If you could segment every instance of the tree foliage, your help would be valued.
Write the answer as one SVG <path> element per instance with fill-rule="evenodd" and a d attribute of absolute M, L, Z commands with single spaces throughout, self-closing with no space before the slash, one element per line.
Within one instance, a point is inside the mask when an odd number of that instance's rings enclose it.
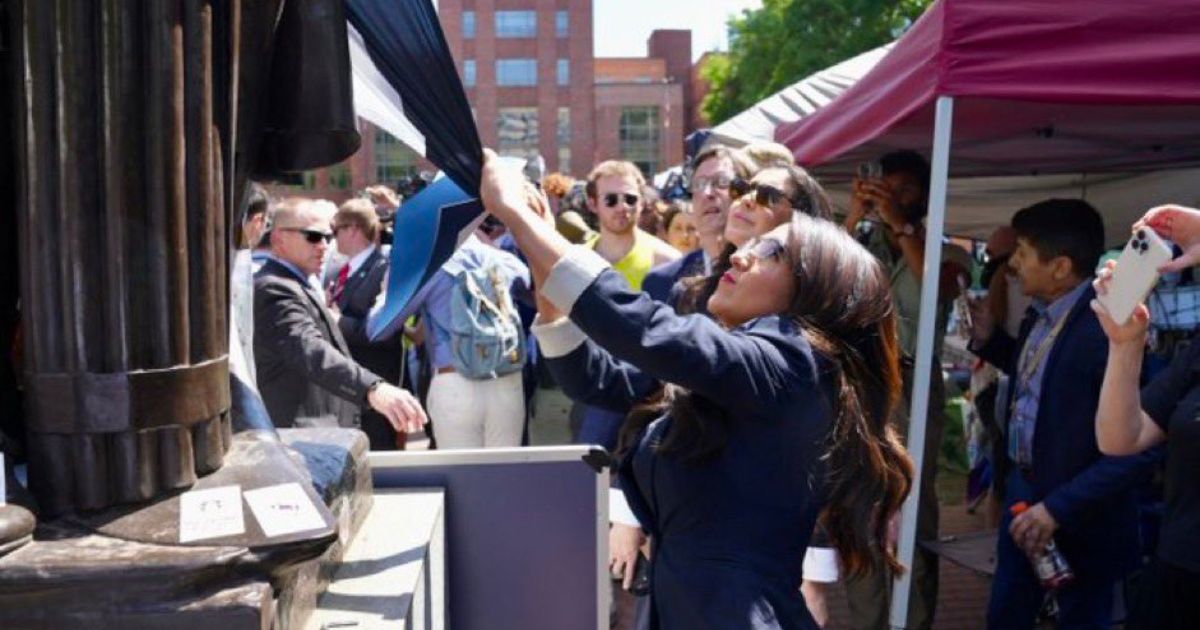
<path fill-rule="evenodd" d="M 712 88 L 702 104 L 702 109 L 714 126 L 747 109 L 764 98 L 819 70 L 893 40 L 901 34 L 932 4 L 932 0 L 763 0 L 763 8 L 747 11 L 729 20 L 730 50 L 727 55 L 711 55 L 702 72 Z"/>

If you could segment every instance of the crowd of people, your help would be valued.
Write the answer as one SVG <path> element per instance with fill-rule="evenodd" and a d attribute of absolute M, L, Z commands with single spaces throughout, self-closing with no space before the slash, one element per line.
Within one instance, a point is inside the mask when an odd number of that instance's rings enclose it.
<path fill-rule="evenodd" d="M 233 285 L 234 337 L 275 425 L 361 427 L 374 450 L 404 449 L 407 435 L 425 429 L 435 449 L 529 445 L 535 395 L 554 387 L 573 401 L 571 437 L 575 442 L 602 445 L 616 455 L 617 478 L 610 500 L 609 566 L 619 586 L 638 593 L 638 625 L 647 628 L 818 628 L 828 623 L 829 584 L 844 583 L 853 628 L 888 628 L 892 579 L 908 570 L 913 580 L 907 628 L 931 628 L 938 598 L 938 557 L 919 545 L 911 566 L 901 566 L 896 553 L 896 516 L 919 474 L 917 539 L 937 540 L 939 504 L 935 489 L 946 395 L 940 362 L 931 374 L 924 465 L 917 471 L 906 450 L 926 240 L 930 166 L 912 150 L 889 153 L 853 182 L 848 208 L 835 209 L 821 183 L 797 165 L 787 148 L 768 143 L 733 148 L 711 141 L 690 158 L 684 196 L 654 189 L 635 165 L 617 160 L 598 163 L 582 183 L 557 172 L 541 178 L 507 168 L 487 152 L 481 197 L 490 216 L 379 335 L 366 335 L 386 298 L 391 219 L 402 205 L 396 191 L 377 185 L 339 207 L 311 198 L 268 199 L 261 189 L 250 193 L 243 222 L 245 249 L 236 260 Z M 977 255 L 947 242 L 939 280 L 934 356 L 941 356 L 951 319 L 960 318 L 978 361 L 972 395 L 989 434 L 992 512 L 999 530 L 987 626 L 1030 629 L 1048 613 L 1064 628 L 1108 628 L 1115 620 L 1114 596 L 1135 572 L 1145 577 L 1127 599 L 1128 627 L 1190 627 L 1199 617 L 1200 559 L 1192 542 L 1199 533 L 1197 345 L 1192 345 L 1151 380 L 1143 368 L 1149 315 L 1142 305 L 1128 323 L 1116 324 L 1095 298 L 1108 290 L 1114 263 L 1098 266 L 1108 244 L 1099 212 L 1083 200 L 1050 199 L 1018 210 Z M 1200 260 L 1200 211 L 1173 206 L 1151 210 L 1135 229 L 1156 231 L 1185 250 L 1169 269 L 1185 269 Z M 1153 563 L 1139 498 L 1156 472 L 1165 480 L 1165 510 Z M 1063 579 L 1050 586 L 1043 569 L 1049 553 L 1062 562 Z M 965 287 L 987 290 L 964 311 Z"/>

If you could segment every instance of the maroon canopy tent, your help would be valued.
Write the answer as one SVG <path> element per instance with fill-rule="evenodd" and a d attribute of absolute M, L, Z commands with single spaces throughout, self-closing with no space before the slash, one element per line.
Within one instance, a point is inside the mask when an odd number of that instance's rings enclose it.
<path fill-rule="evenodd" d="M 858 162 L 874 159 L 888 150 L 933 147 L 928 234 L 944 235 L 948 176 L 1024 175 L 1057 172 L 1125 172 L 1200 164 L 1200 3 L 1195 0 L 1091 0 L 1083 3 L 1058 0 L 939 0 L 866 76 L 819 112 L 776 130 L 776 139 L 789 147 L 802 164 L 827 177 L 849 176 Z M 943 238 L 926 238 L 921 302 L 908 443 L 917 471 L 923 460 Z M 922 481 L 918 477 L 902 512 L 899 552 L 902 563 L 911 566 L 916 540 L 916 505 Z M 910 571 L 898 576 L 892 595 L 891 626 L 899 628 L 906 624 L 910 589 Z"/>
<path fill-rule="evenodd" d="M 927 147 L 933 129 L 935 100 L 940 96 L 955 97 L 952 176 L 1015 175 L 1049 172 L 1125 171 L 1200 163 L 1200 3 L 1193 0 L 1090 0 L 1084 3 L 1050 0 L 942 0 L 930 8 L 871 72 L 820 112 L 778 129 L 775 139 L 791 148 L 801 163 L 825 174 L 849 175 L 854 164 L 892 149 Z"/>

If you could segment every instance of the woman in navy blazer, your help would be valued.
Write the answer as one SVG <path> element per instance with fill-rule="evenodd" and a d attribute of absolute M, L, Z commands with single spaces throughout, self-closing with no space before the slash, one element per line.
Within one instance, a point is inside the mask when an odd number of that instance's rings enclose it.
<path fill-rule="evenodd" d="M 799 592 L 802 557 L 814 524 L 821 517 L 850 574 L 867 568 L 872 547 L 886 547 L 887 520 L 907 495 L 913 468 L 888 422 L 898 399 L 900 381 L 894 311 L 886 278 L 874 259 L 834 224 L 800 215 L 740 249 L 708 306 L 719 323 L 701 315 L 683 316 L 631 289 L 605 262 L 584 248 L 574 248 L 554 231 L 546 204 L 515 172 L 506 172 L 488 151 L 480 194 L 487 209 L 510 228 L 530 262 L 539 287 L 539 340 L 573 390 L 589 390 L 591 400 L 625 408 L 665 382 L 669 386 L 661 417 L 641 428 L 619 468 L 629 503 L 653 541 L 650 628 L 816 628 Z"/>

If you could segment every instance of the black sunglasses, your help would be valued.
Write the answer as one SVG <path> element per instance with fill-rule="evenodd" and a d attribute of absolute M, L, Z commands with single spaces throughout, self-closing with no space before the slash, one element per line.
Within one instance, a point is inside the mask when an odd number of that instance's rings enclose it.
<path fill-rule="evenodd" d="M 634 194 L 626 193 L 622 195 L 615 193 L 609 193 L 604 196 L 604 202 L 607 207 L 611 208 L 617 206 L 622 199 L 626 205 L 631 207 L 636 206 L 639 200 L 639 196 Z"/>
<path fill-rule="evenodd" d="M 746 243 L 735 252 L 735 255 L 751 258 L 755 260 L 780 260 L 786 257 L 787 252 L 786 245 L 781 241 L 775 238 L 755 237 Z"/>
<path fill-rule="evenodd" d="M 334 235 L 331 233 L 318 230 L 295 228 L 278 228 L 279 230 L 294 232 L 303 234 L 306 241 L 311 244 L 317 244 L 323 241 L 327 243 L 331 241 Z"/>
<path fill-rule="evenodd" d="M 730 184 L 730 190 L 731 198 L 738 199 L 752 192 L 755 194 L 754 202 L 760 206 L 773 207 L 783 200 L 791 201 L 784 192 L 773 186 L 751 182 L 737 177 Z"/>

